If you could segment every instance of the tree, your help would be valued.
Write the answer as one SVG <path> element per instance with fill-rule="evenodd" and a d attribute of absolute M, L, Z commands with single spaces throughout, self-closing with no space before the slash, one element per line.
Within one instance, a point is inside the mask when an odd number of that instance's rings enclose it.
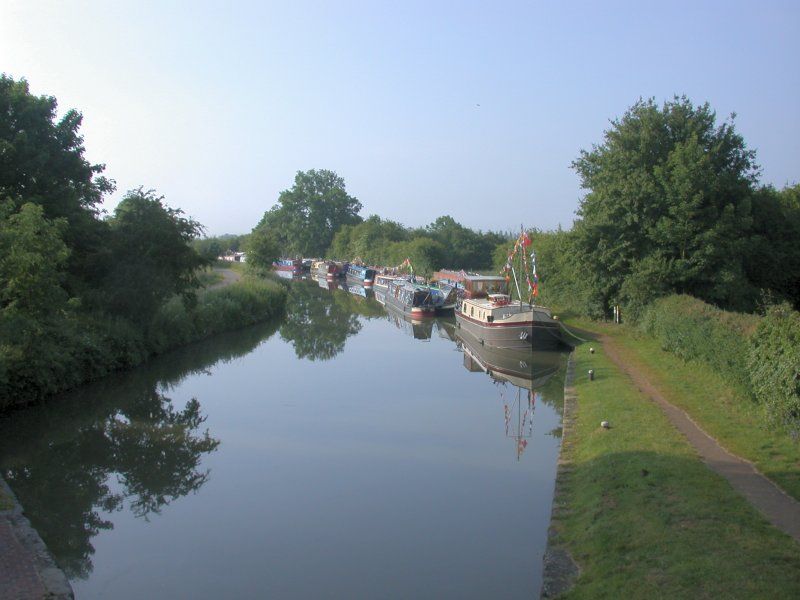
<path fill-rule="evenodd" d="M 42 206 L 44 218 L 51 220 L 64 218 L 67 224 L 62 233 L 64 241 L 70 251 L 68 267 L 73 279 L 67 282 L 72 288 L 80 288 L 85 280 L 96 281 L 97 276 L 96 253 L 102 252 L 104 225 L 97 217 L 103 195 L 113 190 L 113 182 L 101 176 L 105 166 L 90 164 L 84 157 L 83 137 L 78 133 L 83 118 L 76 110 L 69 110 L 60 120 L 56 120 L 57 103 L 54 97 L 32 95 L 25 80 L 16 81 L 0 73 L 0 198 L 8 198 L 18 210 L 27 202 Z"/>
<path fill-rule="evenodd" d="M 313 256 L 322 256 L 331 244 L 335 233 L 343 226 L 358 224 L 361 220 L 358 213 L 362 207 L 361 203 L 346 192 L 344 179 L 331 170 L 312 170 L 305 172 L 297 172 L 292 189 L 282 191 L 277 204 L 265 214 L 258 226 L 266 226 L 273 234 L 284 253 L 292 255 Z"/>
<path fill-rule="evenodd" d="M 247 241 L 244 247 L 246 252 L 247 263 L 259 269 L 267 270 L 272 268 L 273 263 L 280 255 L 280 249 L 278 241 L 269 228 L 263 225 L 255 227 L 248 237 Z"/>
<path fill-rule="evenodd" d="M 444 263 L 451 268 L 477 269 L 477 270 L 492 268 L 492 255 L 497 244 L 503 241 L 503 237 L 494 233 L 483 234 L 465 227 L 456 221 L 451 216 L 447 215 L 438 218 L 425 228 L 425 234 L 443 245 L 445 249 Z"/>
<path fill-rule="evenodd" d="M 5 315 L 12 312 L 24 314 L 29 317 L 46 317 L 54 313 L 66 303 L 67 295 L 62 286 L 64 278 L 63 266 L 70 253 L 62 239 L 67 222 L 63 219 L 49 220 L 45 218 L 43 207 L 32 203 L 26 203 L 16 213 L 12 202 L 7 201 L 0 205 L 0 311 Z"/>
<path fill-rule="evenodd" d="M 652 99 L 638 102 L 606 131 L 602 143 L 582 153 L 572 165 L 588 192 L 581 202 L 574 230 L 575 250 L 583 271 L 579 276 L 589 285 L 590 312 L 604 315 L 615 302 L 638 306 L 663 293 L 674 292 L 688 293 L 715 304 L 738 308 L 750 305 L 755 295 L 743 271 L 744 241 L 751 227 L 751 195 L 758 173 L 753 151 L 747 149 L 743 139 L 734 129 L 733 119 L 718 126 L 716 116 L 708 104 L 695 107 L 686 97 L 675 98 L 659 108 Z"/>
<path fill-rule="evenodd" d="M 111 252 L 113 268 L 108 276 L 105 287 L 108 298 L 108 307 L 114 312 L 144 325 L 150 320 L 163 301 L 173 295 L 178 294 L 188 300 L 199 285 L 196 273 L 198 268 L 209 263 L 190 247 L 190 242 L 202 233 L 202 226 L 192 219 L 183 217 L 183 212 L 164 205 L 162 196 L 157 196 L 154 191 L 138 188 L 127 193 L 109 221 Z"/>
<path fill-rule="evenodd" d="M 752 209 L 753 215 L 753 232 L 747 243 L 747 251 L 745 255 L 745 268 L 748 277 L 755 287 L 768 292 L 774 296 L 773 300 L 785 300 L 793 303 L 796 309 L 800 309 L 800 247 L 797 242 L 800 238 L 800 185 L 796 184 L 778 191 L 770 186 L 759 189 L 754 196 Z"/>

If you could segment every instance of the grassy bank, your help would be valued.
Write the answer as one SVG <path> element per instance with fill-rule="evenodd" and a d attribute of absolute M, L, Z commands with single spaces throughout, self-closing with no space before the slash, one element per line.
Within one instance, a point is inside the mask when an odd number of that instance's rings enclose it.
<path fill-rule="evenodd" d="M 286 290 L 275 283 L 253 279 L 247 279 L 223 288 L 200 291 L 192 304 L 176 297 L 165 303 L 146 328 L 137 327 L 125 320 L 104 315 L 54 315 L 48 322 L 31 327 L 25 323 L 11 324 L 24 334 L 8 338 L 15 342 L 3 344 L 0 354 L 0 411 L 41 399 L 47 396 L 102 377 L 111 372 L 135 367 L 153 356 L 221 332 L 239 328 L 276 317 L 285 311 Z"/>
<path fill-rule="evenodd" d="M 791 435 L 780 429 L 775 430 L 763 421 L 763 407 L 752 399 L 737 382 L 708 367 L 706 360 L 698 359 L 685 360 L 670 352 L 662 350 L 661 341 L 641 333 L 632 327 L 592 324 L 593 328 L 613 337 L 626 361 L 646 376 L 661 392 L 668 401 L 686 411 L 696 423 L 728 450 L 754 463 L 758 469 L 796 499 L 800 500 L 800 445 Z"/>
<path fill-rule="evenodd" d="M 800 551 L 794 541 L 771 526 L 722 478 L 710 471 L 657 407 L 639 392 L 629 379 L 612 366 L 598 343 L 591 343 L 598 351 L 590 356 L 587 343 L 575 350 L 578 404 L 574 437 L 562 450 L 568 466 L 563 475 L 561 502 L 568 508 L 553 519 L 559 542 L 566 546 L 582 570 L 574 588 L 564 596 L 570 598 L 595 598 L 599 597 L 792 598 L 800 596 Z M 590 382 L 585 375 L 590 368 L 595 370 L 597 380 Z M 600 428 L 601 420 L 610 420 L 611 429 Z"/>

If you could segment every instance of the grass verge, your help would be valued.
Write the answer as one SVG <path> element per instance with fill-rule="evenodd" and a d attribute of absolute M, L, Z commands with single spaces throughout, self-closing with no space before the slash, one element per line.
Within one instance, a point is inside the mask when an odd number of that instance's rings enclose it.
<path fill-rule="evenodd" d="M 709 470 L 655 404 L 642 395 L 627 377 L 618 371 L 595 342 L 596 353 L 590 356 L 587 343 L 575 350 L 577 407 L 573 439 L 562 450 L 567 465 L 560 482 L 565 507 L 554 519 L 558 543 L 565 546 L 582 569 L 574 588 L 565 594 L 566 598 L 626 597 L 645 598 L 689 597 L 694 598 L 800 598 L 800 545 L 773 527 L 720 477 Z M 596 381 L 589 381 L 585 374 L 594 368 Z M 611 422 L 608 430 L 599 427 L 602 420 Z"/>
<path fill-rule="evenodd" d="M 672 353 L 662 350 L 659 341 L 631 327 L 581 322 L 581 326 L 612 337 L 626 362 L 644 374 L 669 402 L 684 409 L 697 424 L 729 451 L 754 463 L 760 471 L 796 499 L 800 500 L 800 446 L 788 433 L 769 430 L 764 423 L 759 407 L 736 386 L 727 382 L 724 377 L 700 360 L 685 361 Z"/>

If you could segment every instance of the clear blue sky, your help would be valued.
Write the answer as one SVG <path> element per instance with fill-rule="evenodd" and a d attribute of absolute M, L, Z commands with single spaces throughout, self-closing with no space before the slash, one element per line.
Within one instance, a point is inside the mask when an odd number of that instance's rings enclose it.
<path fill-rule="evenodd" d="M 659 102 L 681 93 L 698 103 L 709 101 L 721 119 L 736 111 L 736 126 L 763 166 L 762 182 L 779 186 L 800 181 L 800 2 L 354 2 L 149 2 L 4 0 L 0 5 L 0 72 L 27 78 L 34 93 L 54 95 L 62 108 L 82 111 L 88 159 L 105 164 L 120 190 L 105 204 L 111 209 L 124 191 L 140 185 L 153 188 L 207 226 L 209 233 L 248 232 L 301 170 L 325 168 L 337 171 L 364 205 L 363 216 L 374 213 L 417 227 L 447 213 L 472 228 L 570 227 L 582 192 L 570 164 L 580 150 L 600 141 L 604 129 L 640 97 L 655 97 Z"/>

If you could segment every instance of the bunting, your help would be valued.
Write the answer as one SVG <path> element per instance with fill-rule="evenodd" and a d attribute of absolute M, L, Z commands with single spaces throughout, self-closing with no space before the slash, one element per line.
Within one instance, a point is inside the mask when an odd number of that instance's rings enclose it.
<path fill-rule="evenodd" d="M 523 230 L 515 241 L 512 250 L 507 256 L 507 261 L 501 272 L 501 276 L 504 276 L 506 283 L 510 283 L 513 263 L 518 254 L 520 257 L 520 263 L 522 267 L 522 271 L 519 275 L 524 278 L 528 287 L 529 297 L 529 303 L 532 303 L 534 299 L 538 297 L 538 277 L 536 267 L 536 260 L 535 251 L 531 248 L 530 255 L 528 259 L 527 249 L 532 245 L 532 241 L 528 233 Z"/>

